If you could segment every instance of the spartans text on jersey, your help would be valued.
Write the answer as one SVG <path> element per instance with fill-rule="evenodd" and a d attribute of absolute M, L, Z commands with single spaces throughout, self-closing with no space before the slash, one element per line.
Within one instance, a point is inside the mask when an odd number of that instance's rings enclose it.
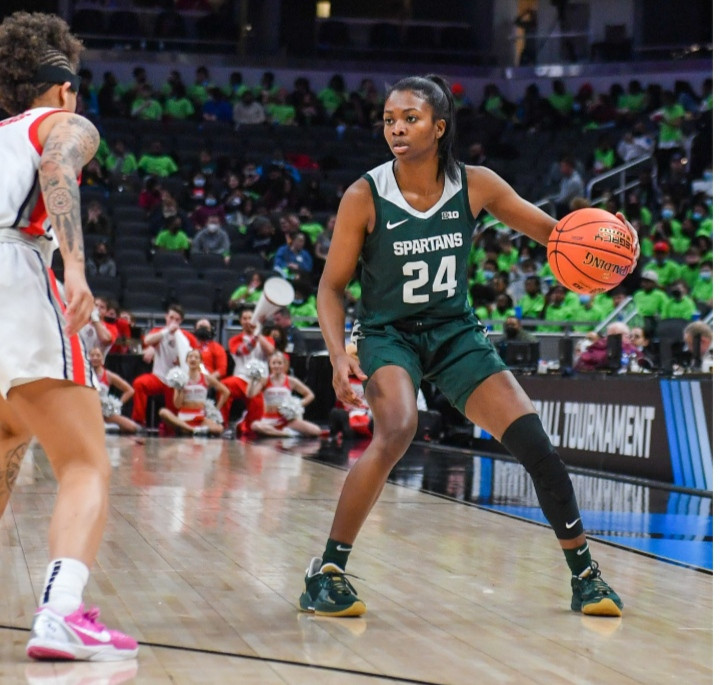
<path fill-rule="evenodd" d="M 446 234 L 411 240 L 399 241 L 393 242 L 393 251 L 396 256 L 402 256 L 412 254 L 420 254 L 456 248 L 463 246 L 463 234 L 457 231 L 456 233 Z"/>

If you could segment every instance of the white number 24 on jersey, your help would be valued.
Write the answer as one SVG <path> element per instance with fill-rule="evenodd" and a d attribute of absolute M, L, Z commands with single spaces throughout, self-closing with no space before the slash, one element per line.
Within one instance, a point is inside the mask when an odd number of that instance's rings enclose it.
<path fill-rule="evenodd" d="M 417 292 L 429 283 L 429 267 L 426 261 L 414 261 L 403 264 L 403 274 L 408 277 L 414 277 L 404 283 L 403 288 L 403 303 L 418 304 L 427 303 L 430 298 L 430 294 Z M 454 296 L 457 287 L 456 272 L 456 259 L 454 255 L 443 256 L 432 284 L 432 292 L 446 292 L 446 298 Z"/>

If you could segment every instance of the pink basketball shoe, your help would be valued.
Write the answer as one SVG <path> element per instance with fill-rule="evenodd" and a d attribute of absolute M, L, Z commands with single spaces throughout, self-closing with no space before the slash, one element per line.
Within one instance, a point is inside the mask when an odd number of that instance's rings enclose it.
<path fill-rule="evenodd" d="M 41 607 L 36 612 L 29 641 L 26 650 L 28 656 L 35 659 L 103 661 L 115 661 L 135 658 L 138 651 L 138 644 L 133 638 L 118 631 L 108 629 L 97 621 L 100 610 L 94 607 L 87 611 L 82 604 L 75 612 L 64 617 L 57 614 L 47 607 Z"/>

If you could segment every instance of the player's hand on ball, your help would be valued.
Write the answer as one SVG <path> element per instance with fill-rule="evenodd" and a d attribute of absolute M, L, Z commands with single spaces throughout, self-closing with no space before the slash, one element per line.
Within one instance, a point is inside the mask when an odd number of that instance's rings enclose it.
<path fill-rule="evenodd" d="M 622 212 L 617 212 L 615 216 L 622 221 L 623 221 L 633 236 L 634 245 L 635 251 L 635 259 L 633 267 L 629 270 L 631 274 L 637 266 L 638 260 L 640 256 L 640 245 L 638 236 L 637 232 L 635 228 L 627 219 Z"/>
<path fill-rule="evenodd" d="M 362 381 L 366 380 L 367 376 L 362 370 L 357 358 L 345 353 L 332 360 L 333 366 L 333 386 L 338 400 L 345 403 L 355 406 L 362 407 L 362 403 L 360 399 L 354 391 L 349 381 L 349 377 L 354 375 Z"/>

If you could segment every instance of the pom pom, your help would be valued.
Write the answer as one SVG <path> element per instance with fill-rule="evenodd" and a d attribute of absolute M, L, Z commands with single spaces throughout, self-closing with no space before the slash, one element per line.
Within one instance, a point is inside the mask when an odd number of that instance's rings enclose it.
<path fill-rule="evenodd" d="M 304 407 L 302 406 L 300 398 L 296 397 L 291 397 L 283 401 L 284 402 L 278 407 L 278 411 L 286 420 L 290 421 L 301 418 L 304 413 Z"/>
<path fill-rule="evenodd" d="M 109 394 L 101 395 L 101 405 L 103 417 L 108 418 L 112 416 L 121 414 L 122 404 L 119 398 Z"/>
<path fill-rule="evenodd" d="M 205 400 L 205 414 L 206 418 L 222 425 L 224 423 L 222 414 L 217 408 L 215 404 L 212 400 Z"/>
<path fill-rule="evenodd" d="M 259 380 L 267 376 L 268 370 L 265 363 L 256 359 L 251 359 L 245 365 L 245 372 L 251 380 Z"/>
<path fill-rule="evenodd" d="M 187 372 L 182 367 L 176 366 L 169 371 L 166 376 L 166 384 L 175 389 L 183 389 L 188 382 L 189 378 Z"/>

